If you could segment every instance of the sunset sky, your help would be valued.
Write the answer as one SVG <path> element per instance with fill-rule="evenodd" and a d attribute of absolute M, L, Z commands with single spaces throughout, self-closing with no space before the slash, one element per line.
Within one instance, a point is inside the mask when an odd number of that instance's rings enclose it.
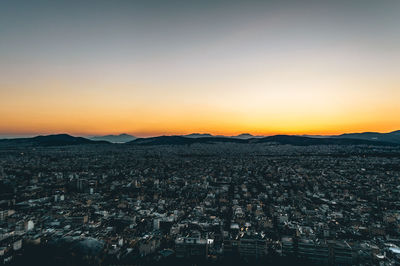
<path fill-rule="evenodd" d="M 232 135 L 246 132 L 258 135 L 283 134 L 331 134 L 368 131 L 386 132 L 400 129 L 400 0 L 277 1 L 221 1 L 215 0 L 183 1 L 39 1 L 1 0 L 0 5 L 0 136 L 12 136 L 63 133 L 78 135 L 94 135 L 128 133 L 138 136 L 150 136 L 166 134 L 183 134 L 195 132 Z"/>

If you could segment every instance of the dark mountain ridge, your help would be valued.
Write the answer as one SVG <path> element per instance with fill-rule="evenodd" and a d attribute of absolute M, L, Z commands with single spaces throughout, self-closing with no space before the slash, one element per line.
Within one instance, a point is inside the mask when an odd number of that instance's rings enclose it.
<path fill-rule="evenodd" d="M 193 134 L 183 135 L 181 136 L 184 137 L 195 138 L 208 137 L 213 137 L 213 135 L 206 133 L 191 133 Z"/>
<path fill-rule="evenodd" d="M 140 145 L 187 145 L 197 143 L 208 143 L 208 144 L 225 142 L 242 143 L 247 143 L 246 140 L 237 139 L 225 137 L 196 137 L 198 138 L 179 136 L 158 136 L 160 137 L 143 138 L 137 139 L 133 141 L 127 143 L 127 144 Z"/>
<path fill-rule="evenodd" d="M 136 139 L 136 137 L 125 133 L 117 135 L 96 136 L 89 138 L 90 140 L 99 141 L 106 141 L 114 143 L 125 143 Z"/>
<path fill-rule="evenodd" d="M 202 137 L 182 136 L 163 136 L 144 138 L 138 138 L 120 145 L 188 145 L 197 143 L 210 144 L 217 143 L 260 144 L 264 143 L 303 146 L 316 145 L 364 145 L 387 146 L 400 146 L 400 131 L 396 131 L 389 133 L 378 133 L 372 132 L 345 134 L 338 136 L 324 137 L 320 136 L 316 137 L 308 136 L 280 135 L 264 137 L 251 137 L 246 134 L 246 138 L 218 136 L 207 136 Z M 110 142 L 104 141 L 96 141 L 81 137 L 76 137 L 66 134 L 58 134 L 56 135 L 38 136 L 30 138 L 4 139 L 0 141 L 0 147 L 9 146 L 60 146 L 73 145 L 96 144 L 110 144 Z"/>
<path fill-rule="evenodd" d="M 321 145 L 371 145 L 386 146 L 397 145 L 393 143 L 384 142 L 380 141 L 373 141 L 360 139 L 342 138 L 344 139 L 339 138 L 325 137 L 326 138 L 320 137 L 316 138 L 312 137 L 308 137 L 287 135 L 274 135 L 276 136 L 271 136 L 259 139 L 256 140 L 256 143 L 273 143 L 286 144 L 298 146 Z"/>
<path fill-rule="evenodd" d="M 399 144 L 379 141 L 373 141 L 361 139 L 339 138 L 333 138 L 329 137 L 323 138 L 317 138 L 286 135 L 277 135 L 261 138 L 242 139 L 229 137 L 212 137 L 192 138 L 180 136 L 165 136 L 137 139 L 126 144 L 133 145 L 188 145 L 198 143 L 212 144 L 213 143 L 233 143 L 246 144 L 244 143 L 258 144 L 265 143 L 301 146 L 318 145 L 366 145 L 389 146 L 396 146 Z"/>
<path fill-rule="evenodd" d="M 336 136 L 333 137 L 337 138 L 360 139 L 366 140 L 377 141 L 388 142 L 400 144 L 400 130 L 396 131 L 395 131 L 387 133 L 369 132 L 357 133 L 348 133 Z"/>
<path fill-rule="evenodd" d="M 35 136 L 37 137 L 28 138 L 6 139 L 0 140 L 0 146 L 63 146 L 72 145 L 93 144 L 107 144 L 110 142 L 102 141 L 95 141 L 91 140 L 81 137 L 76 137 L 66 134 L 55 134 L 57 135 Z"/>

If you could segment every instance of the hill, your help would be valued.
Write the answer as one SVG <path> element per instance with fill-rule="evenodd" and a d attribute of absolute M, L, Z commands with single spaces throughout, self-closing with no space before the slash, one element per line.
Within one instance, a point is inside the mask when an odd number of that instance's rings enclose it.
<path fill-rule="evenodd" d="M 336 136 L 334 137 L 336 138 L 347 139 L 351 138 L 352 139 L 360 139 L 374 141 L 390 142 L 393 143 L 400 144 L 400 130 L 396 131 L 395 131 L 387 133 L 369 132 L 357 133 L 349 133 Z"/>
<path fill-rule="evenodd" d="M 213 135 L 206 133 L 191 133 L 193 134 L 183 135 L 182 135 L 183 137 L 194 138 L 209 137 L 213 137 Z"/>
<path fill-rule="evenodd" d="M 90 140 L 99 141 L 107 141 L 113 143 L 125 143 L 136 139 L 136 137 L 128 134 L 123 133 L 125 134 L 115 135 L 96 136 L 90 138 Z"/>
<path fill-rule="evenodd" d="M 188 145 L 196 143 L 206 143 L 208 144 L 225 142 L 240 143 L 247 143 L 247 141 L 245 140 L 231 138 L 223 137 L 198 137 L 198 138 L 179 136 L 161 136 L 157 137 L 147 138 L 142 138 L 129 142 L 129 144 L 144 145 Z"/>
<path fill-rule="evenodd" d="M 30 138 L 5 139 L 0 140 L 0 146 L 63 146 L 72 145 L 93 144 L 105 144 L 110 143 L 105 141 L 95 141 L 91 140 L 81 137 L 76 137 L 66 134 L 58 134 L 56 135 L 38 136 Z"/>
<path fill-rule="evenodd" d="M 378 141 L 373 141 L 360 139 L 342 138 L 344 139 L 339 138 L 325 137 L 327 138 L 318 137 L 318 138 L 298 136 L 284 135 L 276 135 L 255 140 L 253 139 L 255 143 L 272 143 L 287 144 L 297 146 L 321 145 L 374 145 L 385 146 L 396 145 L 391 143 Z"/>
<path fill-rule="evenodd" d="M 195 137 L 181 136 L 162 136 L 146 138 L 138 138 L 124 143 L 130 145 L 188 145 L 197 143 L 202 144 L 224 143 L 251 144 L 261 144 L 265 143 L 276 144 L 300 146 L 319 145 L 363 145 L 396 146 L 400 145 L 400 139 L 397 143 L 397 138 L 400 138 L 400 131 L 388 133 L 377 133 L 371 132 L 350 134 L 346 134 L 338 136 L 328 137 L 313 137 L 286 135 L 278 135 L 266 137 L 251 137 L 247 134 L 242 138 L 236 137 L 214 136 Z M 30 138 L 4 139 L 0 141 L 0 147 L 25 146 L 58 146 L 77 145 L 100 144 L 110 144 L 110 142 L 102 140 L 93 140 L 81 137 L 76 137 L 65 134 L 59 134 L 57 135 L 38 136 Z M 115 141 L 121 138 L 112 138 Z M 120 137 L 124 137 L 129 138 L 130 135 Z M 384 139 L 382 135 L 386 137 Z"/>
<path fill-rule="evenodd" d="M 383 146 L 397 145 L 393 143 L 357 139 L 323 138 L 318 138 L 284 135 L 278 135 L 274 136 L 259 138 L 242 139 L 230 137 L 207 137 L 193 138 L 181 136 L 164 136 L 148 138 L 141 138 L 127 143 L 133 145 L 188 145 L 198 143 L 206 144 L 221 143 L 233 143 L 244 144 L 248 143 L 257 144 L 267 143 L 299 146 L 320 145 L 378 145 Z"/>

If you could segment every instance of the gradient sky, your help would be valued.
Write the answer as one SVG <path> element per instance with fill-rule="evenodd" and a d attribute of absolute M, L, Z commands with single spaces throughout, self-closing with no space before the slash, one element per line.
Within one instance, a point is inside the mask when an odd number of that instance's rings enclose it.
<path fill-rule="evenodd" d="M 346 0 L 324 1 L 233 1 L 204 0 L 160 1 L 39 1 L 1 0 L 0 5 L 0 136 L 64 133 L 78 135 L 95 135 L 126 132 L 139 136 L 201 132 L 229 135 L 246 132 L 254 134 L 331 134 L 348 132 L 375 131 L 385 132 L 400 129 L 400 1 Z"/>

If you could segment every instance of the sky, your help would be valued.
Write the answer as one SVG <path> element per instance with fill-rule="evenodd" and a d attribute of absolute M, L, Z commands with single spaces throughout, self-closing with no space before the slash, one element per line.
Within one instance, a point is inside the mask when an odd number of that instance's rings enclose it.
<path fill-rule="evenodd" d="M 232 135 L 246 132 L 256 135 L 289 134 L 333 134 L 368 131 L 387 132 L 400 129 L 400 1 L 395 0 L 277 1 L 222 1 L 217 0 L 147 1 L 81 1 L 1 0 L 0 5 L 0 136 L 14 136 L 63 133 L 78 135 L 94 135 L 128 133 L 138 136 L 185 134 L 194 132 Z"/>

